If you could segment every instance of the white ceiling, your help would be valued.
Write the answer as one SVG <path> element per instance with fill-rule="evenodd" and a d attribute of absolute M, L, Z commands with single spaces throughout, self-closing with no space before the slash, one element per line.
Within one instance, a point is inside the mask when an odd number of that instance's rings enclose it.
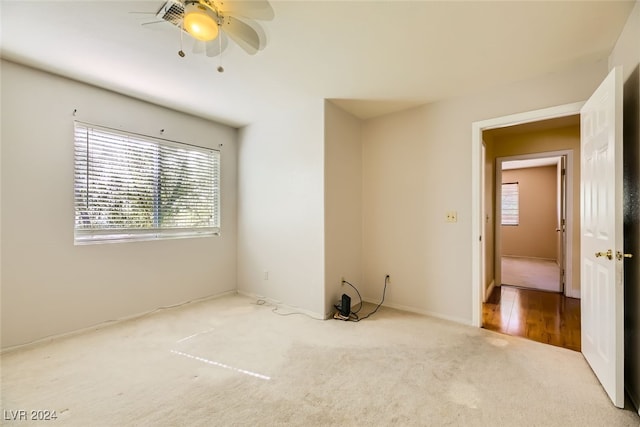
<path fill-rule="evenodd" d="M 128 12 L 156 12 L 165 1 L 1 1 L 0 12 L 2 28 L 0 53 L 4 58 L 40 68 L 155 103 L 235 126 L 241 126 L 257 120 L 267 112 L 280 108 L 293 108 L 304 99 L 332 99 L 343 108 L 364 119 L 449 97 L 459 96 L 503 83 L 523 80 L 564 68 L 607 58 L 633 6 L 635 1 L 442 1 L 271 1 L 276 19 L 262 23 L 268 40 L 266 49 L 251 57 L 232 43 L 222 56 L 225 73 L 216 72 L 220 59 L 187 53 L 185 58 L 179 58 L 179 31 L 168 24 L 141 26 L 153 17 Z"/>

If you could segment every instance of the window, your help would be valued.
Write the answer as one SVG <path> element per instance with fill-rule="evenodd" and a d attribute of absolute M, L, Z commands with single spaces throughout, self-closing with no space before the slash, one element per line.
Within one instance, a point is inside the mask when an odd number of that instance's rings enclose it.
<path fill-rule="evenodd" d="M 501 210 L 502 212 L 502 225 L 519 225 L 519 191 L 518 182 L 513 183 L 502 183 L 502 189 Z"/>
<path fill-rule="evenodd" d="M 75 244 L 203 236 L 218 234 L 220 225 L 220 156 L 218 151 L 129 133 L 121 131 L 75 122 L 75 176 L 74 180 L 75 204 Z"/>

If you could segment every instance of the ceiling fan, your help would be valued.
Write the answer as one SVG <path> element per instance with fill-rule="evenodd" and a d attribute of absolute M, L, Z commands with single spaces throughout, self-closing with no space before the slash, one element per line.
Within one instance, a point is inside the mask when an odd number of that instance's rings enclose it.
<path fill-rule="evenodd" d="M 146 25 L 167 22 L 181 29 L 181 42 L 183 32 L 195 39 L 193 53 L 201 53 L 205 52 L 207 56 L 213 57 L 221 54 L 227 48 L 229 38 L 251 56 L 264 48 L 266 44 L 266 37 L 262 28 L 255 20 L 270 20 L 274 18 L 273 9 L 267 0 L 167 0 L 158 11 L 156 15 L 160 20 L 143 24 Z M 182 46 L 178 53 L 181 57 L 185 56 Z M 223 72 L 223 67 L 219 66 L 218 71 Z"/>

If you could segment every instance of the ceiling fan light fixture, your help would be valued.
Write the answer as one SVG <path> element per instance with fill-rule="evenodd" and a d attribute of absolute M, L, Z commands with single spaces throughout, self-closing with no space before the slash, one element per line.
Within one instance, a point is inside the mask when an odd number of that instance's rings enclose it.
<path fill-rule="evenodd" d="M 215 39 L 218 35 L 219 31 L 217 18 L 211 10 L 198 2 L 188 3 L 185 7 L 183 23 L 184 28 L 190 35 L 199 40 L 204 41 L 209 41 Z"/>

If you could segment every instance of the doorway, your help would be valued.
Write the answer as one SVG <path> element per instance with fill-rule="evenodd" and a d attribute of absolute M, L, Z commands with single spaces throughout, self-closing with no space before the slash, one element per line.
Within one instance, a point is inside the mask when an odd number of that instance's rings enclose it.
<path fill-rule="evenodd" d="M 574 350 L 580 351 L 580 300 L 566 297 L 580 293 L 573 277 L 579 277 L 579 267 L 573 265 L 573 254 L 579 247 L 579 240 L 574 241 L 580 223 L 578 202 L 579 189 L 573 185 L 579 182 L 579 167 L 574 165 L 574 158 L 579 157 L 580 143 L 580 120 L 577 114 L 482 132 L 486 153 L 485 166 L 494 170 L 483 177 L 490 182 L 483 187 L 485 229 L 485 270 L 493 270 L 493 288 L 487 290 L 482 308 L 484 328 Z"/>
<path fill-rule="evenodd" d="M 485 245 L 493 243 L 493 236 L 489 233 L 495 220 L 492 212 L 488 213 L 480 208 L 484 205 L 486 209 L 494 204 L 486 203 L 487 190 L 483 179 L 475 180 L 472 189 L 472 231 L 473 239 L 477 242 L 472 251 L 472 324 L 477 327 L 482 327 L 482 306 L 486 296 L 490 295 L 492 288 L 497 285 L 495 280 L 500 278 L 489 279 L 494 275 L 495 260 L 493 256 L 493 246 L 489 251 Z M 553 119 L 565 118 L 579 114 L 582 102 L 521 113 L 472 123 L 472 176 L 484 177 L 493 175 L 495 165 L 487 160 L 492 157 L 491 151 L 483 137 L 488 130 L 499 129 Z M 485 262 L 489 257 L 491 262 Z M 484 229 L 486 234 L 481 234 Z M 486 257 L 480 255 L 484 253 Z"/>

